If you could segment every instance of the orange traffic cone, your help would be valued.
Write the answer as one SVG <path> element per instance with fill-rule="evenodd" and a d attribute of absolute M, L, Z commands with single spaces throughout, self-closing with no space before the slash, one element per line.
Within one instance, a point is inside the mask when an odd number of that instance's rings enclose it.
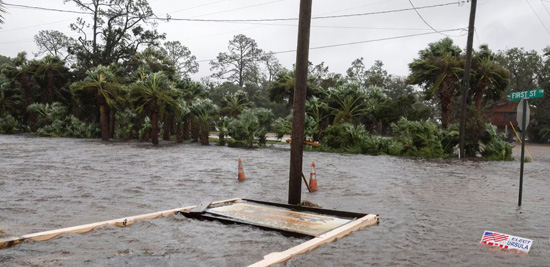
<path fill-rule="evenodd" d="M 246 178 L 243 168 L 242 163 L 242 161 L 240 157 L 238 159 L 238 180 L 240 181 L 244 181 Z"/>
<path fill-rule="evenodd" d="M 317 183 L 315 167 L 315 163 L 316 162 L 312 161 L 312 168 L 310 176 L 309 185 L 311 192 L 313 192 L 317 191 L 318 188 Z"/>

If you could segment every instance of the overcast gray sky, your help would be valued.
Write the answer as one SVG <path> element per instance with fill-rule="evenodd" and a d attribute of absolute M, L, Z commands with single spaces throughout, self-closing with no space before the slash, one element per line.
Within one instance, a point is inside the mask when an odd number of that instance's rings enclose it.
<path fill-rule="evenodd" d="M 494 50 L 522 47 L 539 51 L 550 45 L 550 0 L 479 0 L 476 23 L 477 35 L 474 42 L 475 48 L 481 43 L 486 43 Z M 261 49 L 276 52 L 296 49 L 297 21 L 265 22 L 269 25 L 234 23 L 192 22 L 171 21 L 159 23 L 158 30 L 167 34 L 167 40 L 177 40 L 188 46 L 200 63 L 200 72 L 193 77 L 198 78 L 210 75 L 208 60 L 215 59 L 218 53 L 226 51 L 228 42 L 235 34 L 244 34 L 256 40 Z M 311 47 L 316 47 L 433 32 L 413 10 L 395 13 L 342 18 L 312 20 Z M 416 57 L 419 50 L 426 48 L 428 44 L 445 37 L 439 33 L 429 35 L 311 50 L 310 61 L 316 64 L 323 62 L 330 67 L 331 72 L 344 73 L 354 59 L 364 57 L 366 66 L 372 65 L 375 60 L 382 60 L 390 74 L 408 75 L 408 64 Z M 154 12 L 163 17 L 168 13 L 174 18 L 233 19 L 294 18 L 298 16 L 299 0 L 149 0 Z M 32 37 L 41 30 L 58 30 L 70 36 L 76 36 L 68 27 L 79 15 L 75 14 L 33 10 L 7 6 L 8 14 L 4 15 L 5 23 L 0 30 L 0 54 L 12 57 L 21 51 L 27 51 L 31 55 L 38 50 Z M 341 15 L 411 8 L 410 0 L 313 0 L 313 16 Z M 452 2 L 456 5 L 418 10 L 423 18 L 433 27 L 439 30 L 467 28 L 470 3 L 459 4 L 457 0 L 412 0 L 413 4 L 418 7 Z M 72 10 L 78 10 L 73 3 L 63 4 L 63 0 L 5 0 L 6 3 Z M 462 49 L 466 46 L 466 31 L 447 32 Z M 295 61 L 295 52 L 276 55 L 284 67 L 290 68 Z M 87 22 L 92 19 L 84 15 Z"/>

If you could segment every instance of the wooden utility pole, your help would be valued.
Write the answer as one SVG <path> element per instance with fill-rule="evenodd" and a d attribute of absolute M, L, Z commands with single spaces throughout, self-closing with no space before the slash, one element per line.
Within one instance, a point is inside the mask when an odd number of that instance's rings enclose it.
<path fill-rule="evenodd" d="M 303 149 L 305 116 L 305 108 L 307 85 L 309 47 L 312 6 L 312 0 L 301 0 L 300 5 L 298 36 L 295 83 L 293 103 L 293 114 L 291 144 L 290 166 L 289 189 L 289 194 L 288 203 L 296 205 L 301 202 L 301 183 L 303 160 Z"/>
<path fill-rule="evenodd" d="M 460 149 L 460 158 L 465 158 L 465 129 L 466 123 L 467 101 L 470 84 L 470 77 L 472 57 L 473 43 L 473 38 L 475 27 L 475 18 L 476 12 L 477 0 L 472 0 L 471 7 L 469 22 L 468 35 L 467 44 L 466 59 L 464 71 L 463 83 L 462 98 L 461 112 L 460 131 L 460 141 L 459 145 Z"/>

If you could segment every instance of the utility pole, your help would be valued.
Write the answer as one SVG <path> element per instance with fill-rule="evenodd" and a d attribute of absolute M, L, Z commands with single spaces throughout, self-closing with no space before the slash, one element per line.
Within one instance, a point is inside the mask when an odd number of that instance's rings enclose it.
<path fill-rule="evenodd" d="M 303 157 L 304 127 L 305 121 L 305 107 L 307 87 L 308 64 L 310 36 L 310 31 L 312 8 L 312 0 L 300 0 L 300 7 L 296 66 L 296 72 L 293 105 L 293 114 L 291 144 L 290 166 L 289 189 L 289 194 L 288 203 L 296 205 L 301 202 L 301 192 Z"/>
<path fill-rule="evenodd" d="M 477 0 L 472 0 L 471 7 L 469 22 L 468 34 L 467 43 L 466 60 L 465 64 L 463 81 L 462 100 L 461 110 L 460 133 L 460 158 L 465 158 L 465 131 L 466 121 L 467 101 L 470 84 L 470 77 L 472 57 L 473 44 L 473 40 L 476 10 L 477 4 Z"/>

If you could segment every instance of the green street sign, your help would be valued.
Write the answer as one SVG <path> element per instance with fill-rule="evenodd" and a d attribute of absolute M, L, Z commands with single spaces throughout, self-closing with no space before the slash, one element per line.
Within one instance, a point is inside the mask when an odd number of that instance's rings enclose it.
<path fill-rule="evenodd" d="M 542 98 L 544 96 L 544 92 L 543 89 L 537 89 L 533 90 L 518 92 L 511 92 L 510 95 L 510 100 L 513 101 L 524 99 Z"/>

